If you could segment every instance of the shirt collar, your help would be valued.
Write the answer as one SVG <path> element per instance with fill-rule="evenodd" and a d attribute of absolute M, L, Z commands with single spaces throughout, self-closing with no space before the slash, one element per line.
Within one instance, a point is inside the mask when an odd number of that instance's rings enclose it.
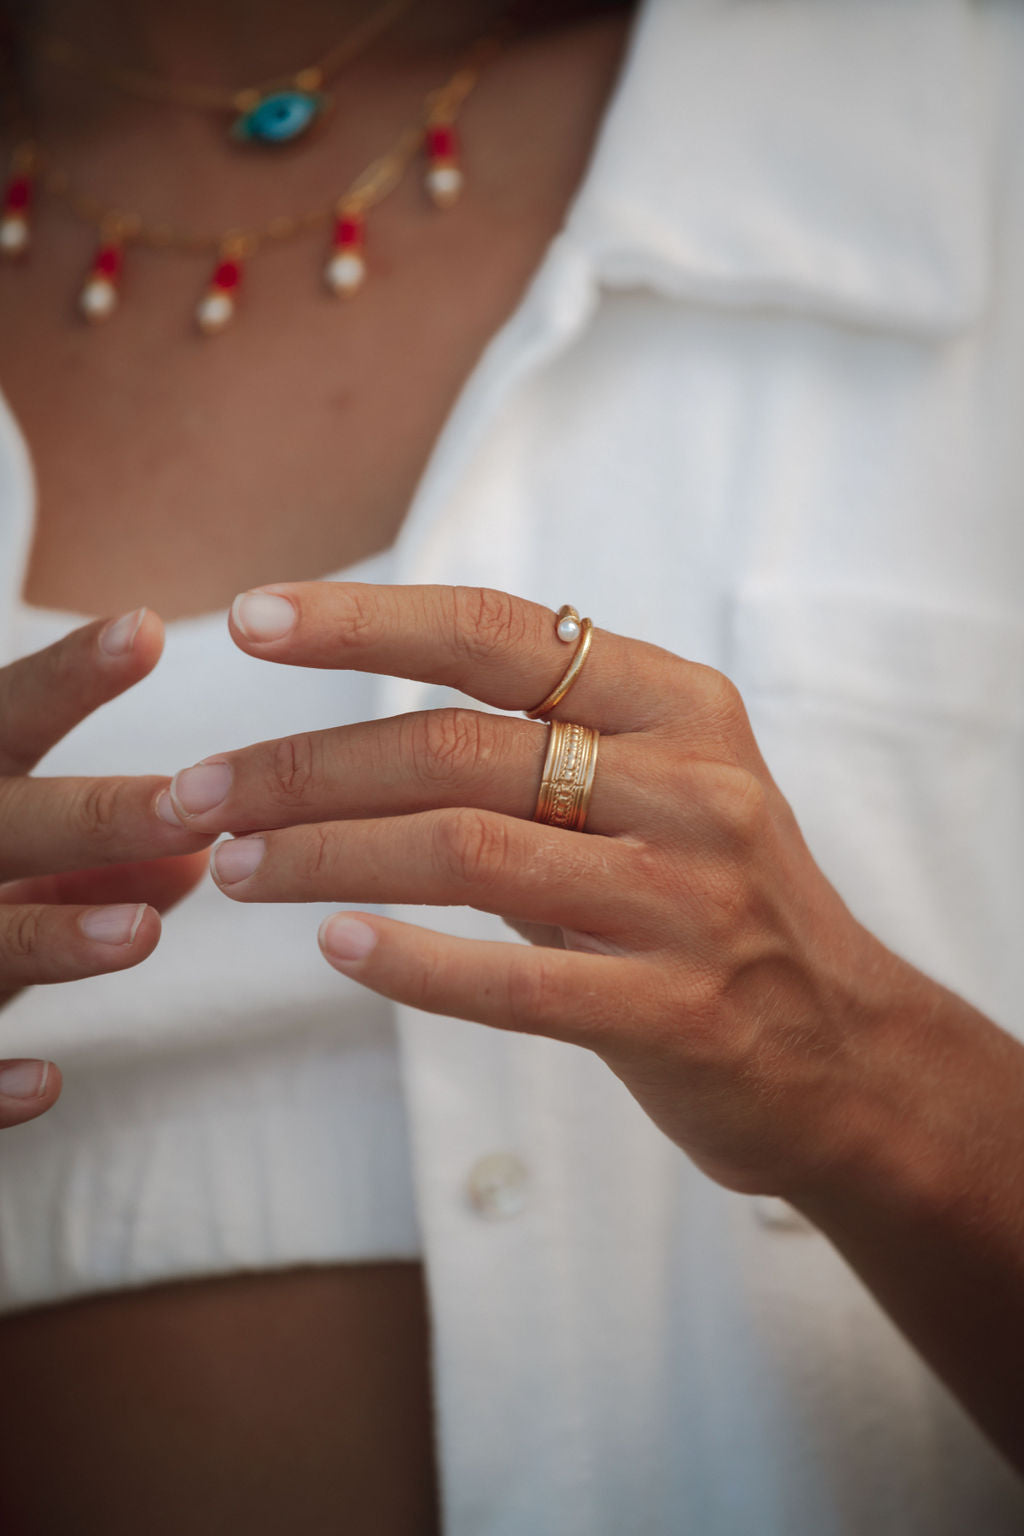
<path fill-rule="evenodd" d="M 646 0 L 636 21 L 628 57 L 566 232 L 587 248 L 600 278 L 610 286 L 648 285 L 680 298 L 713 304 L 802 310 L 861 325 L 928 335 L 955 334 L 984 307 L 989 269 L 988 120 L 980 78 L 978 26 L 967 0 L 680 0 Z"/>

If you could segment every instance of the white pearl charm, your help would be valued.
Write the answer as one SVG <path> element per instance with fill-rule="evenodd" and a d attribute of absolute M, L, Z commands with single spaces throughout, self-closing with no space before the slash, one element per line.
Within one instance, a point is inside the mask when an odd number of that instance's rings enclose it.
<path fill-rule="evenodd" d="M 215 290 L 204 296 L 197 307 L 196 318 L 200 330 L 207 334 L 214 334 L 224 328 L 232 319 L 234 312 L 234 301 L 227 292 Z"/>
<path fill-rule="evenodd" d="M 0 223 L 0 249 L 4 254 L 13 255 L 19 254 L 27 248 L 29 241 L 28 225 L 25 219 L 20 217 L 4 217 Z"/>
<path fill-rule="evenodd" d="M 559 639 L 566 643 L 571 643 L 579 639 L 581 628 L 580 621 L 570 616 L 566 616 L 558 622 L 556 631 Z"/>
<path fill-rule="evenodd" d="M 328 286 L 334 293 L 349 296 L 353 294 L 361 287 L 366 275 L 366 266 L 364 260 L 358 253 L 350 251 L 336 254 L 330 259 L 325 270 L 325 279 Z"/>
<path fill-rule="evenodd" d="M 90 279 L 82 289 L 79 300 L 79 307 L 84 317 L 92 322 L 106 320 L 116 309 L 118 296 L 115 285 L 101 275 Z"/>
<path fill-rule="evenodd" d="M 451 207 L 457 200 L 463 188 L 463 175 L 459 167 L 448 165 L 439 165 L 431 168 L 426 175 L 427 190 L 437 206 L 444 208 Z"/>

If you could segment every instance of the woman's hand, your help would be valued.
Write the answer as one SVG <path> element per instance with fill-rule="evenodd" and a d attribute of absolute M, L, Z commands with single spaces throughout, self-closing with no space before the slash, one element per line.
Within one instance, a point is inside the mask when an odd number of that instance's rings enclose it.
<path fill-rule="evenodd" d="M 184 833 L 153 816 L 153 806 L 166 778 L 34 779 L 26 776 L 39 759 L 80 720 L 151 672 L 162 650 L 162 628 L 157 617 L 142 609 L 119 620 L 87 624 L 52 646 L 0 669 L 0 882 L 0 1007 L 27 984 L 72 980 L 135 966 L 153 951 L 161 934 L 157 910 L 166 910 L 198 882 L 206 866 L 208 837 Z M 60 1071 L 46 1060 L 0 1061 L 0 1129 L 31 1120 L 52 1106 L 60 1092 Z"/>
<path fill-rule="evenodd" d="M 547 731 L 536 723 L 455 708 L 272 741 L 177 775 L 173 800 L 187 826 L 255 834 L 219 845 L 214 869 L 223 891 L 242 901 L 323 900 L 464 904 L 501 914 L 531 934 L 561 930 L 568 949 L 461 940 L 376 916 L 339 914 L 321 928 L 321 945 L 332 964 L 388 997 L 425 1009 L 574 1042 L 602 1055 L 656 1123 L 712 1177 L 735 1190 L 787 1197 L 827 1235 L 908 1338 L 1016 1466 L 1024 1472 L 1024 1048 L 985 1016 L 892 953 L 855 921 L 810 855 L 790 809 L 765 767 L 736 688 L 717 672 L 640 643 L 598 631 L 581 674 L 555 714 L 602 732 L 586 833 L 538 825 L 533 819 Z M 386 672 L 448 685 L 506 710 L 535 708 L 567 666 L 550 611 L 493 591 L 306 584 L 243 595 L 232 610 L 235 641 L 251 654 L 276 662 Z"/>
<path fill-rule="evenodd" d="M 323 927 L 326 958 L 373 989 L 415 1007 L 586 1045 L 605 1059 L 656 1122 L 712 1177 L 737 1190 L 789 1193 L 812 1181 L 822 1165 L 857 1155 L 906 1086 L 877 1068 L 886 1057 L 894 1001 L 914 974 L 855 921 L 810 855 L 791 812 L 761 758 L 736 688 L 721 674 L 642 643 L 597 630 L 582 674 L 555 713 L 602 732 L 595 786 L 584 836 L 532 821 L 548 731 L 544 724 L 469 710 L 445 709 L 288 738 L 224 755 L 176 776 L 171 796 L 184 824 L 203 832 L 260 833 L 218 847 L 214 872 L 224 892 L 241 901 L 323 901 L 464 904 L 501 915 L 532 936 L 562 933 L 565 948 L 466 941 L 375 916 L 335 918 Z M 451 686 L 505 710 L 530 708 L 558 680 L 571 654 L 556 638 L 551 611 L 494 591 L 303 583 L 243 597 L 233 610 L 233 634 L 244 650 L 272 661 L 396 674 Z M 273 621 L 281 637 L 258 639 Z"/>

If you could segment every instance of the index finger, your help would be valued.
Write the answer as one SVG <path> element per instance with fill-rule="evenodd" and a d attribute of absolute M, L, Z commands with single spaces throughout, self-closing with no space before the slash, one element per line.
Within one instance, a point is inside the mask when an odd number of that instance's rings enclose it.
<path fill-rule="evenodd" d="M 498 708 L 525 712 L 535 708 L 558 683 L 572 660 L 576 645 L 558 639 L 554 610 L 494 589 L 432 585 L 398 586 L 324 582 L 279 584 L 239 594 L 231 608 L 231 629 L 236 643 L 250 654 L 286 664 L 323 668 L 346 668 L 445 685 Z M 611 734 L 646 729 L 665 722 L 688 702 L 679 686 L 713 670 L 683 660 L 653 645 L 595 628 L 588 658 L 570 691 L 546 718 L 572 720 Z"/>
<path fill-rule="evenodd" d="M 63 736 L 94 710 L 141 680 L 157 664 L 163 644 L 163 627 L 158 617 L 144 607 L 111 621 L 90 621 L 44 649 L 25 656 L 0 669 L 0 775 L 27 774 Z"/>

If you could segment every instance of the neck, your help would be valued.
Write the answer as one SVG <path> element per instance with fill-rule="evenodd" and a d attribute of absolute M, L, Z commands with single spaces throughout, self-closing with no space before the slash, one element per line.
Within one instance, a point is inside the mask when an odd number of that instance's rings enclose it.
<path fill-rule="evenodd" d="M 319 59 L 346 34 L 381 8 L 381 0 L 215 0 L 174 0 L 94 0 L 85 7 L 76 0 L 15 0 L 15 27 L 23 34 L 27 59 L 37 74 L 41 65 L 33 33 L 66 39 L 81 55 L 109 67 L 146 71 L 165 81 L 185 81 L 231 90 L 297 70 Z M 511 15 L 522 31 L 532 31 L 614 10 L 629 10 L 630 0 L 412 0 L 408 8 L 386 32 L 384 46 L 409 51 L 449 48 L 493 26 L 500 17 Z"/>
<path fill-rule="evenodd" d="M 419 116 L 425 96 L 449 77 L 466 45 L 508 14 L 510 0 L 416 0 L 393 27 L 334 82 L 326 82 L 336 101 L 330 120 L 302 147 L 239 152 L 227 136 L 228 115 L 169 106 L 111 86 L 102 76 L 103 69 L 130 70 L 173 85 L 233 92 L 317 63 L 384 0 L 172 0 L 90 0 L 18 0 L 23 74 L 29 121 L 50 166 L 58 166 L 105 207 L 129 210 L 151 224 L 165 222 L 190 228 L 249 228 L 274 215 L 318 205 L 334 189 L 340 190 Z M 525 34 L 612 9 L 628 10 L 625 0 L 514 0 L 516 31 Z M 91 68 L 71 69 L 47 62 L 43 41 L 47 36 L 64 40 Z"/>
<path fill-rule="evenodd" d="M 65 124 L 82 134 L 107 125 L 121 133 L 130 126 L 131 98 L 111 89 L 101 76 L 107 70 L 128 70 L 174 86 L 201 87 L 228 93 L 314 65 L 349 34 L 383 8 L 383 0 L 215 0 L 174 0 L 94 0 L 86 7 L 73 0 L 23 0 L 16 13 L 24 88 L 33 117 L 58 130 Z M 413 0 L 371 46 L 375 59 L 424 57 L 455 49 L 492 25 L 505 8 L 500 0 Z M 54 64 L 48 54 L 53 41 L 67 44 L 77 66 Z M 134 102 L 136 119 L 150 114 Z M 176 131 L 165 113 L 163 128 Z"/>

